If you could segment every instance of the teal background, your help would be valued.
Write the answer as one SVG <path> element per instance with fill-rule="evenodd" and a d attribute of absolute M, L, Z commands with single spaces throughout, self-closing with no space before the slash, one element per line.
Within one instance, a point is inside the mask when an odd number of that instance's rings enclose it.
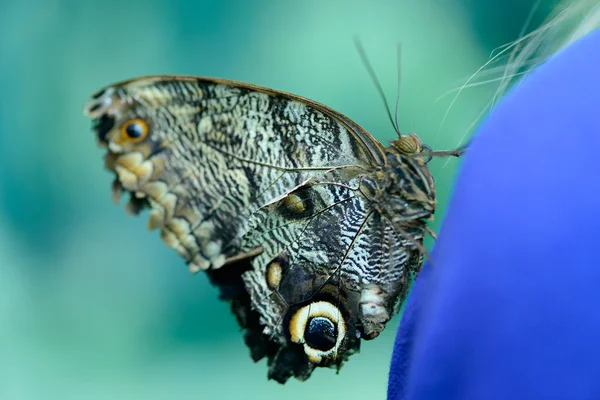
<path fill-rule="evenodd" d="M 352 118 L 386 143 L 395 136 L 376 91 L 354 49 L 353 36 L 360 36 L 392 104 L 396 94 L 396 43 L 402 42 L 402 89 L 399 118 L 402 132 L 416 132 L 435 149 L 454 149 L 471 130 L 496 87 L 489 85 L 463 92 L 441 124 L 453 95 L 436 100 L 449 90 L 459 87 L 489 56 L 493 48 L 517 38 L 533 2 L 520 0 L 320 1 L 209 1 L 160 0 L 132 1 L 0 0 L 0 399 L 256 399 L 384 398 L 393 341 L 399 318 L 393 319 L 379 339 L 364 343 L 360 354 L 354 355 L 337 376 L 333 370 L 319 370 L 305 383 L 290 380 L 285 386 L 266 380 L 266 362 L 252 363 L 232 315 L 202 274 L 191 276 L 175 252 L 164 247 L 156 232 L 146 232 L 144 218 L 131 218 L 110 202 L 110 174 L 102 169 L 102 156 L 81 109 L 89 94 L 111 82 L 145 74 L 170 73 L 202 75 L 241 80 L 302 95 L 329 105 Z M 442 219 L 457 161 L 435 160 L 431 163 L 438 185 L 440 208 L 435 227 Z M 550 8 L 551 1 L 544 1 L 538 15 Z"/>

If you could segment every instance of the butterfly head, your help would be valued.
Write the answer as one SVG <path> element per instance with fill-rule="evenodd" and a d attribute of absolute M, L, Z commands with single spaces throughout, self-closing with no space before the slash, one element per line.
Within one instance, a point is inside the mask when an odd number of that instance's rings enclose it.
<path fill-rule="evenodd" d="M 418 135 L 412 133 L 409 135 L 403 135 L 397 139 L 392 142 L 392 146 L 397 149 L 400 153 L 408 155 L 417 153 L 422 152 L 425 147 L 422 142 Z"/>

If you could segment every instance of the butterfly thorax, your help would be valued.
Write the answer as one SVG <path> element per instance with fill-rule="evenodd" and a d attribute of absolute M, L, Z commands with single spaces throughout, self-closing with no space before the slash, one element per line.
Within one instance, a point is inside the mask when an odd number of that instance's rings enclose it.
<path fill-rule="evenodd" d="M 372 175 L 361 180 L 361 191 L 372 200 L 381 213 L 396 225 L 405 226 L 424 226 L 426 220 L 431 219 L 435 211 L 436 201 L 435 185 L 430 171 L 422 157 L 415 157 L 410 154 L 406 154 L 401 142 L 397 140 L 389 147 L 385 149 L 386 163 L 382 166 Z"/>
<path fill-rule="evenodd" d="M 435 185 L 430 171 L 422 157 L 414 157 L 404 154 L 395 147 L 391 147 L 386 150 L 387 160 L 389 165 L 386 171 L 386 177 L 388 202 L 392 212 L 395 217 L 404 221 L 409 221 L 415 219 L 427 219 L 433 216 L 435 211 L 436 199 Z"/>
<path fill-rule="evenodd" d="M 384 257 L 393 259 L 392 254 L 402 254 L 390 264 L 386 272 L 391 280 L 398 283 L 391 285 L 375 279 L 362 287 L 359 314 L 364 339 L 371 339 L 379 335 L 392 315 L 400 307 L 408 292 L 409 282 L 414 279 L 421 267 L 424 253 L 422 243 L 427 231 L 427 221 L 432 219 L 436 206 L 435 188 L 432 176 L 423 158 L 413 155 L 421 151 L 421 147 L 417 147 L 417 151 L 407 154 L 407 149 L 402 147 L 400 140 L 385 149 L 385 163 L 379 166 L 373 173 L 361 177 L 359 186 L 361 192 L 369 201 L 381 219 L 388 222 L 391 231 L 404 249 L 400 251 L 390 248 Z"/>

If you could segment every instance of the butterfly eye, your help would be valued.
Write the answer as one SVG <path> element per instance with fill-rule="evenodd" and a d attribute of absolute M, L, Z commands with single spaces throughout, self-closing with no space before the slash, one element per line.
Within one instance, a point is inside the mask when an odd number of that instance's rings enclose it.
<path fill-rule="evenodd" d="M 394 142 L 395 147 L 403 154 L 409 154 L 416 153 L 421 151 L 423 146 L 422 142 L 416 134 L 412 133 L 410 135 L 406 135 L 401 137 Z"/>
<path fill-rule="evenodd" d="M 422 147 L 422 151 L 425 152 L 432 152 L 432 151 L 431 147 L 427 146 L 428 145 L 423 145 Z M 429 163 L 432 159 L 434 157 L 430 156 L 429 156 L 424 159 L 425 164 L 426 163 Z"/>
<path fill-rule="evenodd" d="M 339 309 L 331 303 L 323 301 L 318 301 L 305 306 L 296 311 L 292 317 L 289 324 L 289 330 L 291 341 L 296 343 L 303 344 L 305 353 L 311 362 L 316 364 L 321 362 L 323 358 L 334 358 L 336 355 L 344 339 L 346 332 L 346 325 Z"/>
<path fill-rule="evenodd" d="M 144 140 L 147 136 L 149 131 L 148 126 L 144 120 L 138 119 L 133 119 L 124 123 L 121 128 L 121 136 L 123 140 L 133 143 L 138 143 Z"/>

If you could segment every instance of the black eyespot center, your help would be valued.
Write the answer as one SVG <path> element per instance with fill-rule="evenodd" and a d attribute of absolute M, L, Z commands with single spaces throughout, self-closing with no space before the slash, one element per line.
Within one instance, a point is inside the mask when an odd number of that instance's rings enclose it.
<path fill-rule="evenodd" d="M 327 351 L 334 348 L 337 340 L 338 330 L 336 324 L 326 317 L 315 317 L 310 319 L 306 326 L 304 334 L 304 339 L 307 345 L 316 350 Z"/>
<path fill-rule="evenodd" d="M 133 119 L 124 123 L 121 128 L 121 137 L 126 140 L 130 141 L 134 143 L 140 142 L 145 139 L 148 133 L 148 125 L 141 119 Z"/>
<path fill-rule="evenodd" d="M 133 139 L 137 139 L 143 136 L 144 134 L 144 128 L 139 121 L 133 121 L 127 125 L 126 128 L 126 132 L 129 137 Z"/>

